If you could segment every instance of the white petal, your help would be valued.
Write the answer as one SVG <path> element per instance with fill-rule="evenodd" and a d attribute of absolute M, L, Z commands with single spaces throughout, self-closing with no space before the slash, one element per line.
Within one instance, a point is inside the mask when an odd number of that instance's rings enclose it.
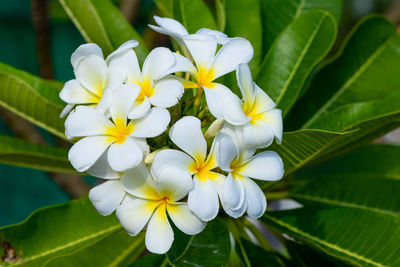
<path fill-rule="evenodd" d="M 165 149 L 156 153 L 153 163 L 151 167 L 151 172 L 156 180 L 159 176 L 161 171 L 165 168 L 175 168 L 190 173 L 191 166 L 195 165 L 194 160 L 189 156 L 183 152 L 177 150 L 169 149 Z"/>
<path fill-rule="evenodd" d="M 195 33 L 198 34 L 203 35 L 207 35 L 214 36 L 217 40 L 218 44 L 224 45 L 226 43 L 230 40 L 226 34 L 222 32 L 215 30 L 213 30 L 205 28 L 201 28 Z"/>
<path fill-rule="evenodd" d="M 71 147 L 68 154 L 68 158 L 73 166 L 77 171 L 82 172 L 88 170 L 100 157 L 103 153 L 109 146 L 109 142 L 108 141 L 109 137 L 105 136 L 89 136 L 91 137 L 86 137 L 80 140 Z"/>
<path fill-rule="evenodd" d="M 110 120 L 105 117 L 102 113 L 97 110 L 87 106 L 79 106 L 74 109 L 67 118 L 65 122 L 65 127 L 71 137 L 76 137 L 96 135 L 101 135 L 105 133 L 108 127 L 114 127 Z"/>
<path fill-rule="evenodd" d="M 235 94 L 231 93 L 226 96 L 227 97 L 223 99 L 223 118 L 229 123 L 233 125 L 242 125 L 246 123 L 250 120 L 243 111 L 242 107 L 243 103 L 242 102 Z"/>
<path fill-rule="evenodd" d="M 150 148 L 145 138 L 140 138 L 130 137 L 133 138 L 135 140 L 138 145 L 142 150 L 145 156 L 146 155 L 150 153 Z"/>
<path fill-rule="evenodd" d="M 141 73 L 138 61 L 136 54 L 133 50 L 128 50 L 123 53 L 118 54 L 112 57 L 110 61 L 109 66 L 111 68 L 119 68 L 123 70 L 124 70 L 127 80 L 128 83 L 136 84 L 140 83 L 141 79 Z"/>
<path fill-rule="evenodd" d="M 119 172 L 122 172 L 128 169 L 135 167 L 142 161 L 143 157 L 143 151 L 133 138 L 127 137 L 125 141 L 119 144 L 115 143 L 111 145 L 108 151 L 108 161 L 112 169 Z"/>
<path fill-rule="evenodd" d="M 141 102 L 137 102 L 139 101 L 134 102 L 128 116 L 129 119 L 137 119 L 142 117 L 146 115 L 150 109 L 151 105 L 150 100 L 147 96 L 145 96 L 143 101 Z"/>
<path fill-rule="evenodd" d="M 218 146 L 217 154 L 216 154 L 219 167 L 223 170 L 227 172 L 228 172 L 232 171 L 231 166 L 232 161 L 238 156 L 238 150 L 235 143 L 233 142 L 232 138 L 227 135 L 221 134 L 218 136 L 221 137 Z"/>
<path fill-rule="evenodd" d="M 207 105 L 212 115 L 217 118 L 223 118 L 224 116 L 224 103 L 225 99 L 232 99 L 233 92 L 227 87 L 223 85 L 218 83 L 214 83 L 214 87 L 210 88 L 204 87 L 204 89 Z"/>
<path fill-rule="evenodd" d="M 113 66 L 108 68 L 108 80 L 107 87 L 112 88 L 110 89 L 115 90 L 119 87 L 126 81 L 127 77 L 126 73 L 123 68 L 119 67 L 115 67 Z"/>
<path fill-rule="evenodd" d="M 244 190 L 243 185 L 240 179 L 241 178 L 237 178 L 233 177 L 231 173 L 229 173 L 226 179 L 223 187 L 222 198 L 223 200 L 227 205 L 230 209 L 235 210 L 239 209 L 242 205 L 244 200 Z"/>
<path fill-rule="evenodd" d="M 74 68 L 79 64 L 79 61 L 85 57 L 92 55 L 96 55 L 101 58 L 103 58 L 103 54 L 101 48 L 96 44 L 92 43 L 88 43 L 86 44 L 81 45 L 72 53 L 71 58 L 71 63 Z"/>
<path fill-rule="evenodd" d="M 111 88 L 107 87 L 104 90 L 103 95 L 98 103 L 95 108 L 97 110 L 101 113 L 103 114 L 107 114 L 104 116 L 108 117 L 108 115 L 109 109 L 112 104 L 113 100 L 114 92 Z"/>
<path fill-rule="evenodd" d="M 133 51 L 130 49 L 137 47 L 139 44 L 139 42 L 135 40 L 129 40 L 118 47 L 117 50 L 116 50 L 110 54 L 108 56 L 106 59 L 106 63 L 109 64 L 111 60 L 112 60 L 117 56 L 127 51 Z"/>
<path fill-rule="evenodd" d="M 175 63 L 175 57 L 169 49 L 161 47 L 157 47 L 151 51 L 144 62 L 142 70 L 142 76 L 144 81 L 148 79 L 152 81 L 160 79 L 170 73 L 169 70 Z"/>
<path fill-rule="evenodd" d="M 91 55 L 82 59 L 74 70 L 77 80 L 87 89 L 98 96 L 101 97 L 103 89 L 106 85 L 108 74 L 108 69 L 106 64 L 103 58 L 95 55 Z"/>
<path fill-rule="evenodd" d="M 184 90 L 183 86 L 179 81 L 171 79 L 166 79 L 158 82 L 155 86 L 153 95 L 150 100 L 152 105 L 163 108 L 168 108 L 173 106 L 177 104 L 179 100 L 182 96 L 184 92 Z"/>
<path fill-rule="evenodd" d="M 154 16 L 154 19 L 157 24 L 161 27 L 171 32 L 182 35 L 187 35 L 188 33 L 187 31 L 181 23 L 176 20 L 170 18 L 164 17 Z"/>
<path fill-rule="evenodd" d="M 60 118 L 64 118 L 74 107 L 76 105 L 72 104 L 67 104 L 69 105 L 66 105 L 64 109 L 62 111 L 60 115 Z M 66 134 L 67 138 L 70 139 L 71 137 Z"/>
<path fill-rule="evenodd" d="M 87 90 L 75 79 L 65 82 L 64 86 L 59 95 L 62 100 L 67 103 L 74 104 L 98 103 L 99 97 Z"/>
<path fill-rule="evenodd" d="M 173 53 L 173 54 L 175 58 L 175 64 L 170 68 L 169 73 L 184 72 L 188 72 L 192 74 L 196 73 L 197 70 L 196 69 L 192 63 L 185 57 L 179 54 L 175 53 Z"/>
<path fill-rule="evenodd" d="M 245 191 L 247 206 L 247 213 L 251 218 L 256 219 L 262 216 L 264 213 L 266 209 L 267 205 L 266 198 L 263 192 L 255 182 L 250 179 L 246 178 L 242 180 Z"/>
<path fill-rule="evenodd" d="M 101 215 L 105 216 L 110 215 L 113 211 L 117 209 L 125 195 L 125 192 L 122 187 L 120 180 L 111 180 L 103 183 L 93 188 L 89 191 L 89 198 L 96 209 Z"/>
<path fill-rule="evenodd" d="M 219 203 L 217 191 L 215 183 L 210 179 L 200 181 L 197 177 L 193 177 L 194 186 L 193 190 L 189 192 L 188 199 L 188 206 L 191 211 L 198 216 L 201 220 L 205 221 L 209 221 L 213 219 L 217 216 L 219 209 Z"/>
<path fill-rule="evenodd" d="M 174 168 L 165 168 L 160 171 L 158 178 L 156 176 L 156 182 L 157 180 L 156 187 L 160 197 L 168 197 L 170 201 L 178 201 L 185 197 L 193 187 L 192 176 L 186 171 Z"/>
<path fill-rule="evenodd" d="M 207 144 L 201 130 L 201 124 L 200 120 L 192 116 L 185 116 L 179 120 L 172 126 L 170 130 L 169 135 L 172 141 L 180 148 L 191 156 L 198 161 L 204 161 L 206 156 L 207 150 Z"/>
<path fill-rule="evenodd" d="M 167 252 L 170 248 L 174 239 L 174 234 L 172 229 L 168 221 L 166 213 L 165 206 L 161 204 L 154 213 L 149 222 L 145 238 L 145 243 L 146 247 L 150 252 L 159 254 L 163 254 Z"/>
<path fill-rule="evenodd" d="M 215 75 L 215 79 L 236 69 L 240 63 L 248 63 L 253 56 L 253 48 L 248 40 L 241 38 L 233 38 L 223 46 L 218 52 L 213 63 L 212 67 L 214 71 Z"/>
<path fill-rule="evenodd" d="M 102 154 L 102 156 L 96 161 L 97 162 L 93 165 L 86 172 L 95 177 L 106 179 L 120 179 L 120 173 L 113 170 L 110 166 L 108 162 L 107 155 L 107 151 Z"/>
<path fill-rule="evenodd" d="M 254 85 L 256 92 L 256 96 L 254 105 L 255 113 L 259 113 L 271 110 L 276 106 L 275 102 L 258 86 L 255 83 Z"/>
<path fill-rule="evenodd" d="M 183 37 L 183 40 L 185 44 L 190 52 L 198 68 L 202 68 L 208 70 L 211 66 L 213 62 L 217 47 L 217 41 L 215 37 L 208 35 L 203 35 L 194 34 Z"/>
<path fill-rule="evenodd" d="M 136 198 L 127 195 L 117 209 L 116 214 L 121 224 L 130 235 L 134 236 L 138 234 L 144 227 L 148 221 L 154 210 L 157 206 L 158 202 Z"/>
<path fill-rule="evenodd" d="M 282 115 L 282 111 L 279 109 L 273 109 L 273 110 L 263 113 L 262 120 L 264 122 L 270 127 L 274 134 L 276 140 L 278 144 L 281 144 L 282 140 L 283 130 Z"/>
<path fill-rule="evenodd" d="M 271 181 L 275 181 L 281 179 L 284 172 L 283 163 L 280 157 L 276 152 L 272 151 L 265 151 L 255 155 L 254 157 L 249 160 L 238 169 L 236 171 L 242 175 L 245 176 L 256 179 Z"/>
<path fill-rule="evenodd" d="M 238 85 L 240 89 L 244 102 L 248 105 L 252 106 L 256 97 L 256 92 L 255 85 L 253 81 L 250 69 L 248 65 L 246 64 L 239 64 L 239 65 L 236 71 L 236 74 Z"/>
<path fill-rule="evenodd" d="M 170 115 L 167 109 L 154 107 L 143 117 L 137 120 L 133 120 L 134 129 L 131 135 L 135 137 L 144 138 L 150 138 L 155 137 L 161 134 L 166 130 L 168 125 L 170 121 Z"/>
<path fill-rule="evenodd" d="M 115 91 L 112 104 L 110 108 L 110 113 L 115 123 L 118 120 L 123 120 L 126 124 L 126 121 L 128 114 L 140 91 L 140 86 L 132 84 L 124 84 Z"/>
<path fill-rule="evenodd" d="M 244 125 L 243 126 L 243 137 L 245 145 L 249 148 L 264 148 L 269 146 L 273 142 L 274 134 L 271 128 L 265 123 L 261 121 L 254 123 L 250 122 Z"/>
<path fill-rule="evenodd" d="M 167 206 L 167 211 L 169 215 L 173 222 L 177 227 L 179 229 L 186 234 L 191 235 L 195 235 L 199 233 L 205 229 L 206 223 L 203 222 L 189 210 L 187 204 L 172 204 Z"/>
<path fill-rule="evenodd" d="M 245 212 L 247 208 L 247 202 L 245 201 L 243 201 L 242 205 L 236 210 L 234 210 L 230 209 L 228 205 L 222 200 L 221 199 L 221 203 L 224 210 L 228 215 L 234 218 L 238 218 L 242 216 Z"/>
<path fill-rule="evenodd" d="M 155 187 L 155 184 L 147 168 L 142 161 L 139 165 L 134 168 L 127 170 L 124 174 L 121 179 L 122 184 L 124 189 L 133 196 L 145 199 L 151 199 L 156 200 L 160 198 Z"/>

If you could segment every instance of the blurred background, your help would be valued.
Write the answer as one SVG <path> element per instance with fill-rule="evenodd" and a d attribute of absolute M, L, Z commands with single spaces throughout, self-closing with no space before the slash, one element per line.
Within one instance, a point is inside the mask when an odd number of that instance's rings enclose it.
<path fill-rule="evenodd" d="M 56 0 L 2 0 L 0 8 L 0 61 L 33 74 L 48 79 L 54 79 L 64 82 L 73 78 L 73 72 L 70 63 L 70 55 L 79 45 L 85 42 L 60 5 Z M 71 175 L 57 174 L 5 165 L 0 165 L 0 226 L 16 223 L 23 220 L 36 209 L 48 205 L 64 202 L 74 198 L 86 195 L 91 185 L 97 183 L 94 178 Z M 338 43 L 344 38 L 354 24 L 362 17 L 371 13 L 379 13 L 386 16 L 398 25 L 400 21 L 400 0 L 344 0 Z M 143 37 L 149 48 L 169 45 L 167 37 L 156 34 L 145 25 L 152 22 L 152 16 L 157 14 L 156 6 L 152 0 L 113 0 L 114 4 L 118 6 L 127 19 Z M 36 143 L 66 146 L 62 141 L 56 140 L 53 136 L 17 117 L 13 114 L 0 107 L 0 134 L 20 137 Z M 380 142 L 398 142 L 400 138 L 400 131 L 396 131 L 376 141 Z M 213 6 L 213 0 L 206 0 L 207 4 Z"/>

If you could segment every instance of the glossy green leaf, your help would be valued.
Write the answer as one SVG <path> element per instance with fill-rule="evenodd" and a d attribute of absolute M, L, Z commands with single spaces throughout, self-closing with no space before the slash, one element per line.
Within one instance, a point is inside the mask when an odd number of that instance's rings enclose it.
<path fill-rule="evenodd" d="M 104 217 L 98 214 L 88 199 L 84 198 L 59 205 L 44 208 L 39 210 L 23 222 L 15 225 L 0 228 L 0 241 L 9 243 L 16 251 L 18 258 L 12 265 L 25 266 L 42 266 L 54 258 L 70 254 L 93 244 L 99 241 L 109 235 L 121 229 L 121 226 L 115 216 Z M 3 248 L 0 248 L 0 254 L 4 254 Z"/>
<path fill-rule="evenodd" d="M 166 263 L 168 263 L 167 259 L 165 255 L 155 254 L 151 254 L 151 253 L 147 255 L 134 262 L 134 263 L 128 266 L 133 267 L 141 267 L 158 266 L 162 267 L 167 266 L 171 266 Z"/>
<path fill-rule="evenodd" d="M 67 256 L 54 259 L 48 264 L 45 266 L 52 267 L 86 266 L 107 267 L 124 267 L 136 260 L 145 249 L 144 240 L 144 232 L 134 237 L 128 235 L 123 229 L 108 236 L 102 240 L 74 254 Z"/>
<path fill-rule="evenodd" d="M 115 50 L 126 41 L 134 39 L 139 41 L 140 45 L 135 50 L 140 61 L 143 62 L 148 52 L 148 50 L 145 45 L 140 36 L 125 19 L 118 9 L 110 0 L 59 0 L 59 1 L 73 22 L 87 42 L 98 44 L 102 49 L 104 54 L 107 55 Z"/>
<path fill-rule="evenodd" d="M 374 178 L 400 180 L 400 166 L 399 162 L 400 156 L 400 146 L 390 145 L 369 145 L 357 149 L 339 157 L 330 160 L 325 162 L 303 170 L 295 174 L 295 180 L 311 178 L 322 178 L 326 176 L 339 176 L 344 175 L 353 177 L 353 179 L 364 178 Z"/>
<path fill-rule="evenodd" d="M 359 149 L 345 155 L 301 171 L 293 177 L 293 183 L 289 192 L 289 196 L 301 202 L 308 203 L 352 207 L 384 213 L 399 214 L 400 210 L 400 200 L 397 193 L 400 192 L 400 168 L 398 163 L 398 159 L 400 155 L 400 147 L 389 145 L 371 145 Z"/>
<path fill-rule="evenodd" d="M 225 0 L 226 26 L 226 33 L 231 37 L 242 37 L 248 39 L 251 43 L 254 49 L 254 54 L 253 58 L 250 63 L 251 70 L 256 70 L 259 65 L 261 60 L 262 40 L 262 26 L 261 17 L 260 4 L 259 0 L 249 0 L 245 1 L 239 0 Z"/>
<path fill-rule="evenodd" d="M 283 115 L 287 114 L 296 100 L 308 76 L 317 63 L 319 63 L 329 51 L 335 39 L 336 33 L 336 22 L 330 13 L 323 11 L 310 11 L 303 14 L 289 25 L 274 43 L 265 58 L 256 79 L 257 84 L 268 93 L 271 98 L 275 101 L 278 107 L 283 110 Z"/>
<path fill-rule="evenodd" d="M 64 121 L 59 116 L 65 104 L 59 99 L 59 89 L 39 78 L 20 70 L 18 70 L 4 64 L 0 63 L 0 105 L 13 112 L 25 119 L 39 126 L 60 137 L 65 139 L 64 130 Z"/>
<path fill-rule="evenodd" d="M 292 20 L 298 17 L 302 14 L 310 10 L 319 9 L 329 12 L 334 16 L 337 22 L 339 22 L 341 14 L 342 4 L 342 0 L 264 0 L 259 2 L 261 2 L 263 21 L 263 35 L 264 39 L 263 43 L 264 53 L 268 50 L 278 35 L 290 24 Z"/>
<path fill-rule="evenodd" d="M 399 266 L 400 260 L 398 256 L 400 252 L 400 218 L 392 215 L 358 208 L 340 207 L 307 207 L 303 208 L 284 211 L 268 212 L 261 218 L 265 223 L 304 243 L 333 256 L 341 259 L 353 265 L 362 266 Z"/>
<path fill-rule="evenodd" d="M 343 136 L 343 134 L 332 132 L 313 130 L 303 130 L 299 131 L 284 133 L 283 140 L 281 145 L 273 144 L 270 149 L 277 152 L 283 160 L 285 171 L 285 175 L 288 175 L 311 161 L 316 159 L 321 152 L 339 137 Z"/>
<path fill-rule="evenodd" d="M 340 107 L 351 104 L 362 102 L 381 100 L 390 95 L 397 89 L 400 88 L 400 77 L 397 72 L 396 68 L 400 59 L 400 37 L 396 32 L 394 25 L 385 19 L 377 16 L 372 16 L 359 23 L 352 32 L 344 43 L 338 55 L 337 59 L 321 70 L 315 77 L 308 92 L 301 99 L 293 111 L 293 116 L 292 120 L 298 126 L 304 123 L 303 128 L 315 127 L 314 124 L 324 116 Z M 397 103 L 393 102 L 393 106 Z"/>
<path fill-rule="evenodd" d="M 62 148 L 45 146 L 32 143 L 18 138 L 7 136 L 0 136 L 0 163 L 18 166 L 58 172 L 70 172 L 75 173 L 76 171 L 71 165 L 68 159 L 68 151 Z"/>
<path fill-rule="evenodd" d="M 209 222 L 205 230 L 199 234 L 194 236 L 188 236 L 183 234 L 179 231 L 176 231 L 175 236 L 175 240 L 172 247 L 168 253 L 166 254 L 170 263 L 174 266 L 225 266 L 230 253 L 230 242 L 228 230 L 224 222 L 220 219 L 216 219 Z"/>
<path fill-rule="evenodd" d="M 202 28 L 217 29 L 217 26 L 214 18 L 211 12 L 205 3 L 201 0 L 174 0 L 174 8 L 173 15 L 174 13 L 174 18 L 181 22 L 187 30 L 191 34 Z"/>

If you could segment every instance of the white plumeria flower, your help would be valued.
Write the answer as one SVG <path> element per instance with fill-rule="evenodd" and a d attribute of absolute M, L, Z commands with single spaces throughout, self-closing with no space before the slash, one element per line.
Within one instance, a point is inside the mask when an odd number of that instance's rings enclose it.
<path fill-rule="evenodd" d="M 162 108 L 168 108 L 176 105 L 183 94 L 184 89 L 181 83 L 174 79 L 165 78 L 168 74 L 172 73 L 172 68 L 175 63 L 175 56 L 169 49 L 160 47 L 152 50 L 147 57 L 144 63 L 141 72 L 137 57 L 135 53 L 132 49 L 116 52 L 109 61 L 110 67 L 115 67 L 123 70 L 123 72 L 126 76 L 126 82 L 130 84 L 135 84 L 140 86 L 140 93 L 133 105 L 128 117 L 132 119 L 140 117 L 147 113 L 151 106 L 151 105 Z"/>
<path fill-rule="evenodd" d="M 133 169 L 126 171 L 122 178 L 123 188 L 129 193 L 117 209 L 116 213 L 119 220 L 128 233 L 134 236 L 138 234 L 145 226 L 148 222 L 145 240 L 146 247 L 150 252 L 161 254 L 166 253 L 170 248 L 174 239 L 174 234 L 167 217 L 167 213 L 170 218 L 177 227 L 183 232 L 189 235 L 194 235 L 199 233 L 205 228 L 205 223 L 196 217 L 188 208 L 186 202 L 178 202 L 186 196 L 193 186 L 191 176 L 178 170 L 167 168 L 161 171 L 155 182 L 142 162 L 140 165 Z"/>
<path fill-rule="evenodd" d="M 108 97 L 107 101 L 102 98 L 107 88 L 114 90 L 120 86 L 124 82 L 125 78 L 121 69 L 116 66 L 108 66 L 106 61 L 114 55 L 112 53 L 105 61 L 101 48 L 95 44 L 90 43 L 79 46 L 71 56 L 71 63 L 74 69 L 76 79 L 66 82 L 60 93 L 60 98 L 68 104 L 59 117 L 63 117 L 69 113 L 76 104 L 88 104 L 94 107 L 98 107 L 104 112 L 107 108 L 112 100 Z M 126 43 L 117 50 L 119 53 L 137 46 L 138 42 L 133 40 Z"/>
<path fill-rule="evenodd" d="M 106 216 L 110 215 L 117 209 L 124 198 L 127 192 L 123 189 L 121 181 L 120 174 L 117 174 L 118 179 L 114 179 L 106 181 L 101 184 L 94 187 L 89 191 L 89 198 L 96 209 L 101 215 Z"/>
<path fill-rule="evenodd" d="M 204 90 L 208 107 L 212 115 L 217 118 L 224 118 L 230 123 L 235 125 L 247 123 L 248 119 L 237 105 L 232 104 L 241 100 L 228 88 L 220 83 L 213 82 L 214 80 L 236 69 L 240 63 L 248 63 L 251 59 L 253 55 L 253 49 L 249 41 L 243 38 L 233 38 L 219 49 L 217 53 L 217 41 L 215 37 L 207 35 L 189 35 L 183 38 L 183 39 L 196 64 L 196 68 L 186 57 L 176 54 L 177 61 L 175 69 L 183 70 L 191 74 L 195 81 L 187 81 L 183 82 L 185 88 L 203 88 Z M 226 116 L 228 114 L 232 115 Z"/>
<path fill-rule="evenodd" d="M 282 122 L 282 113 L 280 109 L 275 109 L 276 105 L 272 99 L 259 87 L 253 82 L 250 69 L 247 64 L 240 64 L 236 72 L 238 84 L 240 88 L 243 100 L 242 101 L 230 102 L 230 105 L 234 105 L 237 107 L 232 109 L 243 113 L 248 118 L 248 122 L 240 126 L 242 129 L 244 141 L 246 146 L 252 148 L 264 148 L 270 145 L 275 139 L 279 145 L 282 140 L 283 125 Z M 236 117 L 241 116 L 231 113 L 227 113 L 226 115 L 228 123 L 230 116 Z"/>
<path fill-rule="evenodd" d="M 189 35 L 189 34 L 185 27 L 181 23 L 176 20 L 169 18 L 164 17 L 154 16 L 154 20 L 158 26 L 153 25 L 149 25 L 149 27 L 158 32 L 169 36 L 176 40 L 181 47 L 185 50 L 185 45 L 183 41 L 184 37 Z M 208 35 L 213 36 L 217 39 L 218 43 L 223 45 L 231 39 L 225 34 L 219 31 L 205 28 L 197 30 L 196 34 L 203 35 Z"/>
<path fill-rule="evenodd" d="M 230 128 L 226 128 L 219 133 L 219 139 L 217 151 L 217 160 L 220 168 L 229 173 L 225 180 L 222 191 L 222 204 L 226 213 L 235 218 L 242 216 L 246 210 L 249 216 L 254 219 L 258 218 L 264 214 L 267 205 L 265 196 L 263 192 L 251 178 L 266 181 L 275 181 L 281 179 L 284 172 L 283 163 L 279 155 L 273 151 L 265 151 L 255 155 L 255 149 L 249 150 L 244 146 L 243 139 L 239 132 L 235 132 Z"/>
<path fill-rule="evenodd" d="M 128 121 L 127 116 L 133 102 L 139 94 L 140 88 L 138 85 L 124 84 L 114 94 L 112 105 L 110 106 L 109 111 L 111 118 L 106 117 L 103 113 L 93 108 L 86 106 L 78 106 L 68 117 L 65 123 L 66 135 L 72 137 L 84 137 L 73 145 L 69 152 L 69 159 L 74 168 L 81 172 L 90 169 L 89 173 L 94 173 L 97 177 L 112 178 L 116 175 L 110 173 L 104 165 L 99 164 L 95 164 L 99 159 L 104 162 L 107 162 L 114 171 L 121 172 L 138 165 L 142 160 L 144 151 L 149 150 L 145 138 L 156 137 L 165 131 L 170 121 L 170 115 L 166 109 L 158 108 L 153 108 L 142 118 Z M 101 156 L 107 151 L 107 155 Z"/>
<path fill-rule="evenodd" d="M 156 154 L 151 169 L 154 177 L 158 177 L 164 168 L 174 168 L 179 170 L 186 175 L 193 175 L 194 189 L 188 194 L 188 203 L 189 209 L 195 213 L 198 217 L 204 221 L 209 221 L 217 216 L 219 209 L 219 200 L 218 193 L 220 192 L 219 187 L 222 187 L 225 177 L 221 174 L 211 171 L 217 167 L 217 161 L 214 146 L 215 140 L 207 159 L 207 143 L 201 131 L 201 123 L 199 119 L 191 116 L 186 116 L 176 122 L 171 128 L 169 133 L 171 140 L 185 152 L 169 149 L 162 150 Z"/>

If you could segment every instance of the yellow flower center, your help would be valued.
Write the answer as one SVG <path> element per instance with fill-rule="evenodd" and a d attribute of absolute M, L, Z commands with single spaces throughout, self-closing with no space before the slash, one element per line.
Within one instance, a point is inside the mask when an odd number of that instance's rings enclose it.
<path fill-rule="evenodd" d="M 140 92 L 136 100 L 136 101 L 140 102 L 144 101 L 145 97 L 146 97 L 150 98 L 154 93 L 154 88 L 151 83 L 151 80 L 149 79 L 145 79 L 139 84 L 141 88 Z"/>
<path fill-rule="evenodd" d="M 198 66 L 197 72 L 195 76 L 195 78 L 199 87 L 205 87 L 210 88 L 214 87 L 214 84 L 211 82 L 214 80 L 215 74 L 214 70 L 212 68 L 210 69 L 209 70 L 201 66 Z"/>
<path fill-rule="evenodd" d="M 121 118 L 114 120 L 114 126 L 107 129 L 106 132 L 110 137 L 109 142 L 113 142 L 119 144 L 123 143 L 126 139 L 126 137 L 130 135 L 133 131 L 134 127 L 132 123 L 129 123 L 127 126 L 125 120 Z"/>
<path fill-rule="evenodd" d="M 214 180 L 217 178 L 218 174 L 214 172 L 210 171 L 215 167 L 215 163 L 216 159 L 214 156 L 210 156 L 206 161 L 201 154 L 197 154 L 199 155 L 195 155 L 195 161 L 190 167 L 190 172 L 195 174 L 198 178 L 199 180 L 204 181 L 208 179 Z"/>

